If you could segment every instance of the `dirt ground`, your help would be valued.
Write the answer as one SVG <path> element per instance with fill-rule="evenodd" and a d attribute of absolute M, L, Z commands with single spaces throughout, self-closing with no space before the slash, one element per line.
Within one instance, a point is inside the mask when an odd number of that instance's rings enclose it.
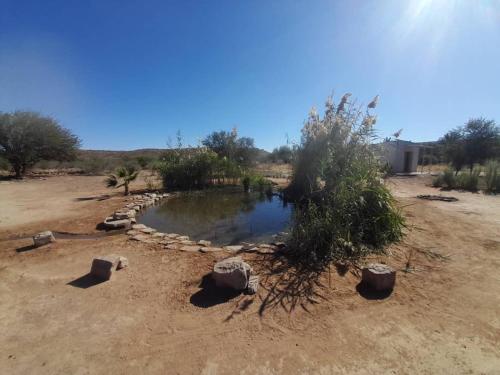
<path fill-rule="evenodd" d="M 243 255 L 262 276 L 262 285 L 256 296 L 217 294 L 206 277 L 220 255 L 189 253 L 162 249 L 157 245 L 131 242 L 122 234 L 96 239 L 68 239 L 34 250 L 29 249 L 31 239 L 23 237 L 44 229 L 85 233 L 96 232 L 95 225 L 124 202 L 124 197 L 103 188 L 102 177 L 60 176 L 47 179 L 0 183 L 0 372 L 6 374 L 319 374 L 345 373 L 368 374 L 500 374 L 500 197 L 461 192 L 441 192 L 426 185 L 431 180 L 422 176 L 390 179 L 389 184 L 407 216 L 408 231 L 405 241 L 389 248 L 389 255 L 375 258 L 397 268 L 397 286 L 391 295 L 381 299 L 357 290 L 359 276 L 356 268 L 344 273 L 333 269 L 316 281 L 308 275 L 288 269 L 278 259 L 250 254 Z M 131 267 L 116 273 L 112 281 L 96 284 L 86 276 L 93 257 L 112 253 L 127 256 Z M 417 200 L 416 194 L 441 194 L 458 197 L 458 203 Z M 409 258 L 412 272 L 403 272 Z"/>

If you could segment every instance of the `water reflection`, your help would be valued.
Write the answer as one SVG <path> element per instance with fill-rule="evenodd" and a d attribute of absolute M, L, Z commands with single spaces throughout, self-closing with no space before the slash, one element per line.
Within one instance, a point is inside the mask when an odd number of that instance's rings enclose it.
<path fill-rule="evenodd" d="M 268 242 L 272 240 L 272 235 L 286 229 L 289 223 L 292 206 L 286 204 L 278 197 L 255 193 L 245 193 L 238 191 L 223 189 L 221 190 L 187 193 L 169 200 L 158 206 L 150 208 L 139 218 L 139 222 L 152 227 L 160 231 L 170 233 L 174 232 L 188 235 L 194 239 L 207 239 L 218 245 L 236 244 L 243 241 L 252 242 Z"/>

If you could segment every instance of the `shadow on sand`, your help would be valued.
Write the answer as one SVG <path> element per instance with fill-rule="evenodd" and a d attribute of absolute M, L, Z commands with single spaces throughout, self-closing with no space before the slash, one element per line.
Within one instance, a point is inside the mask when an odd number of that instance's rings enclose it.
<path fill-rule="evenodd" d="M 212 278 L 210 272 L 209 274 L 204 275 L 199 286 L 201 289 L 195 293 L 191 296 L 190 301 L 195 306 L 203 308 L 208 308 L 220 304 L 225 303 L 233 299 L 242 293 L 229 288 L 222 288 L 216 287 L 215 283 Z"/>
<path fill-rule="evenodd" d="M 99 284 L 105 282 L 105 281 L 98 279 L 94 277 L 89 273 L 76 279 L 66 284 L 69 285 L 79 288 L 86 289 L 88 288 Z"/>
<path fill-rule="evenodd" d="M 16 253 L 17 252 L 19 253 L 33 250 L 37 248 L 35 245 L 31 244 L 31 245 L 24 246 L 16 249 Z"/>

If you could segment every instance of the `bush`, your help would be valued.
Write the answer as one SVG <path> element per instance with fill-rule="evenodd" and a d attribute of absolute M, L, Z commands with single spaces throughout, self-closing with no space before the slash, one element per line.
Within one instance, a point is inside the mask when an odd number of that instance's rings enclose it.
<path fill-rule="evenodd" d="M 469 173 L 463 173 L 459 174 L 456 180 L 456 187 L 459 189 L 470 191 L 477 191 L 478 189 L 479 177 L 481 172 L 481 168 L 475 168 Z"/>
<path fill-rule="evenodd" d="M 496 194 L 500 193 L 500 163 L 496 161 L 492 160 L 486 164 L 485 177 L 486 192 L 492 194 Z"/>
<path fill-rule="evenodd" d="M 364 117 L 361 110 L 348 103 L 349 94 L 343 97 L 336 107 L 331 99 L 327 102 L 324 117 L 320 118 L 315 111 L 311 111 L 309 118 L 304 126 L 301 146 L 297 150 L 292 182 L 285 195 L 297 201 L 296 209 L 288 243 L 290 255 L 301 264 L 314 268 L 322 268 L 332 261 L 343 260 L 355 260 L 366 255 L 383 251 L 384 246 L 401 238 L 404 225 L 404 220 L 390 192 L 382 183 L 380 171 L 380 166 L 374 155 L 370 144 L 373 137 L 373 125 L 376 119 L 368 111 L 376 106 L 376 99 L 368 105 Z"/>
<path fill-rule="evenodd" d="M 435 187 L 443 187 L 444 183 L 443 178 L 444 177 L 440 174 L 434 178 L 432 182 L 432 186 Z"/>
<path fill-rule="evenodd" d="M 457 183 L 456 181 L 456 177 L 455 172 L 450 168 L 448 168 L 443 172 L 442 179 L 444 187 L 448 188 L 449 189 L 453 189 L 455 188 Z"/>

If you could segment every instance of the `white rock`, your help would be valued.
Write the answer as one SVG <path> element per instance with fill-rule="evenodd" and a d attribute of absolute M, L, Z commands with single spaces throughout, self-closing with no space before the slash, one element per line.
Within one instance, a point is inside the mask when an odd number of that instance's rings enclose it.
<path fill-rule="evenodd" d="M 46 231 L 38 233 L 34 236 L 33 237 L 34 246 L 37 247 L 45 245 L 52 242 L 55 242 L 55 237 L 54 237 L 52 232 L 50 231 Z"/>
<path fill-rule="evenodd" d="M 228 287 L 237 290 L 243 290 L 247 288 L 251 270 L 251 267 L 243 261 L 241 257 L 232 257 L 216 263 L 213 270 L 212 275 L 218 287 Z"/>
<path fill-rule="evenodd" d="M 248 294 L 254 294 L 258 291 L 259 283 L 259 276 L 255 275 L 253 275 L 249 277 L 249 279 L 248 284 L 246 289 Z"/>
<path fill-rule="evenodd" d="M 197 244 L 201 246 L 207 247 L 211 245 L 211 241 L 203 240 L 199 240 Z"/>
<path fill-rule="evenodd" d="M 141 230 L 147 228 L 144 224 L 134 224 L 132 227 L 132 229 L 137 230 Z"/>
<path fill-rule="evenodd" d="M 231 246 L 224 246 L 224 249 L 228 251 L 235 252 L 237 252 L 243 249 L 243 246 L 241 245 L 233 245 Z"/>

